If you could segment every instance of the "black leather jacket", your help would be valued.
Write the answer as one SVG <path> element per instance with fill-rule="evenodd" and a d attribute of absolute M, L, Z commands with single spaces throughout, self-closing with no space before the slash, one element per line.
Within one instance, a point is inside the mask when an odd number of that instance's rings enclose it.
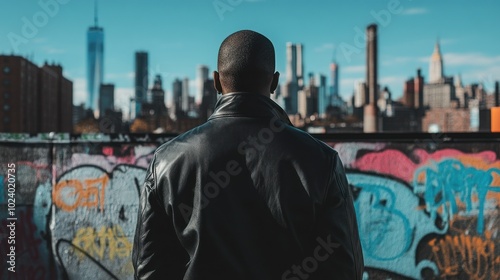
<path fill-rule="evenodd" d="M 363 261 L 351 191 L 341 162 L 336 151 L 324 143 L 292 126 L 285 112 L 273 101 L 265 96 L 249 93 L 230 93 L 222 96 L 216 105 L 215 111 L 206 123 L 172 139 L 158 148 L 151 163 L 141 192 L 139 214 L 133 250 L 133 261 L 136 279 L 250 279 L 254 280 L 289 279 L 337 279 L 356 280 L 362 277 Z"/>

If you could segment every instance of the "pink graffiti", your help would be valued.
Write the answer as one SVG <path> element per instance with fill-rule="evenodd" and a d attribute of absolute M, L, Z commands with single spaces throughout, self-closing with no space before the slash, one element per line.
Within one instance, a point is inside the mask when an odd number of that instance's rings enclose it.
<path fill-rule="evenodd" d="M 484 151 L 484 152 L 468 154 L 454 149 L 445 149 L 430 153 L 422 149 L 417 149 L 412 153 L 415 157 L 415 162 L 400 150 L 389 149 L 379 152 L 372 152 L 362 156 L 353 163 L 352 167 L 361 171 L 373 172 L 381 174 L 385 174 L 410 182 L 413 178 L 415 170 L 421 166 L 426 165 L 431 161 L 440 161 L 446 158 L 455 158 L 465 156 L 489 163 L 495 162 L 497 158 L 495 152 L 491 151 Z"/>
<path fill-rule="evenodd" d="M 156 147 L 151 145 L 138 147 L 139 146 L 132 146 L 128 145 L 123 147 L 117 147 L 105 146 L 100 149 L 102 154 L 96 155 L 97 154 L 75 153 L 73 154 L 71 160 L 71 164 L 64 166 L 62 172 L 83 165 L 95 165 L 104 169 L 108 172 L 110 172 L 117 166 L 123 164 L 128 164 L 147 168 L 152 157 Z"/>

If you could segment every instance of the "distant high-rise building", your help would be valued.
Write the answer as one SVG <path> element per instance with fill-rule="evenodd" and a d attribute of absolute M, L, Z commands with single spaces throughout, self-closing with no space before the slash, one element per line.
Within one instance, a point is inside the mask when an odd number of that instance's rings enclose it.
<path fill-rule="evenodd" d="M 204 65 L 199 65 L 197 69 L 197 76 L 196 81 L 197 89 L 196 87 L 197 92 L 195 101 L 197 105 L 200 105 L 203 99 L 204 87 L 205 81 L 209 80 L 208 79 L 209 70 L 208 66 Z"/>
<path fill-rule="evenodd" d="M 50 65 L 46 63 L 39 69 L 39 103 L 36 105 L 39 106 L 39 114 L 37 118 L 39 125 L 39 132 L 72 132 L 72 107 L 73 103 L 72 99 L 73 91 L 73 83 L 63 76 L 63 68 L 59 65 Z"/>
<path fill-rule="evenodd" d="M 95 12 L 95 19 L 94 26 L 89 27 L 87 34 L 87 88 L 88 94 L 86 103 L 86 107 L 95 112 L 98 108 L 97 100 L 100 86 L 103 82 L 104 72 L 104 33 L 103 28 L 98 26 L 97 7 L 96 5 Z"/>
<path fill-rule="evenodd" d="M 101 84 L 99 95 L 99 117 L 101 118 L 112 113 L 114 110 L 114 92 L 115 88 L 114 84 Z"/>
<path fill-rule="evenodd" d="M 332 96 L 339 95 L 339 82 L 338 84 L 339 78 L 339 67 L 337 63 L 333 62 L 330 64 L 331 78 L 331 90 L 330 95 Z"/>
<path fill-rule="evenodd" d="M 189 107 L 190 102 L 189 101 L 189 78 L 187 77 L 185 77 L 182 82 L 182 111 L 187 113 L 188 112 L 190 108 Z"/>
<path fill-rule="evenodd" d="M 303 48 L 304 48 L 302 44 L 296 44 L 296 65 L 297 69 L 296 70 L 297 80 L 299 88 L 302 88 L 304 85 L 304 78 L 305 80 L 304 73 L 304 65 L 303 52 Z"/>
<path fill-rule="evenodd" d="M 359 108 L 363 107 L 368 104 L 368 100 L 369 100 L 368 96 L 367 87 L 365 82 L 358 82 L 356 85 L 355 89 L 354 100 L 354 106 L 355 108 Z"/>
<path fill-rule="evenodd" d="M 436 42 L 435 46 L 434 51 L 430 59 L 429 72 L 429 82 L 432 83 L 436 83 L 441 81 L 444 76 L 443 63 L 443 61 L 440 49 L 439 42 Z"/>
<path fill-rule="evenodd" d="M 303 74 L 304 70 L 303 61 L 303 46 L 300 44 L 295 44 L 288 42 L 286 46 L 287 63 L 286 68 L 286 81 L 283 87 L 283 93 L 285 109 L 289 114 L 294 114 L 298 112 L 298 91 L 302 88 L 304 84 L 303 80 L 304 80 Z"/>
<path fill-rule="evenodd" d="M 326 113 L 326 109 L 329 104 L 330 106 L 330 96 L 327 92 L 327 87 L 326 76 L 321 74 L 319 74 L 317 80 L 318 78 L 318 113 L 321 118 L 324 118 Z"/>
<path fill-rule="evenodd" d="M 172 93 L 174 112 L 174 116 L 178 117 L 182 115 L 183 114 L 182 105 L 182 82 L 180 79 L 176 78 L 173 82 L 172 87 Z"/>
<path fill-rule="evenodd" d="M 86 118 L 86 114 L 88 109 L 85 108 L 85 103 L 80 103 L 82 104 L 75 106 L 74 104 L 73 107 L 73 111 L 72 122 L 73 126 L 80 122 L 81 121 Z"/>
<path fill-rule="evenodd" d="M 303 90 L 299 90 L 297 94 L 298 96 L 298 112 L 302 118 L 306 118 L 309 114 L 308 110 L 308 96 L 309 94 L 308 89 L 301 89 Z"/>
<path fill-rule="evenodd" d="M 214 111 L 215 105 L 217 101 L 217 93 L 214 87 L 214 82 L 212 79 L 208 79 L 204 82 L 203 91 L 203 96 L 202 101 L 200 105 L 199 116 L 205 121 L 211 116 Z"/>
<path fill-rule="evenodd" d="M 136 107 L 135 111 L 136 113 L 136 117 L 140 116 L 142 112 L 142 105 L 147 102 L 147 95 L 149 87 L 148 58 L 148 53 L 143 51 L 135 52 L 135 101 Z"/>
<path fill-rule="evenodd" d="M 363 125 L 364 132 L 377 132 L 379 125 L 379 115 L 377 106 L 378 94 L 378 51 L 377 40 L 378 42 L 377 28 L 377 24 L 372 24 L 367 27 L 366 33 L 367 37 L 366 58 L 366 82 L 368 94 L 368 104 L 364 108 L 364 112 L 363 116 L 364 120 Z"/>
<path fill-rule="evenodd" d="M 495 84 L 495 89 L 494 93 L 495 99 L 495 106 L 500 106 L 500 85 L 499 81 L 496 81 Z"/>
<path fill-rule="evenodd" d="M 155 128 L 161 127 L 161 121 L 167 114 L 167 109 L 165 103 L 165 92 L 162 85 L 162 79 L 160 75 L 156 75 L 152 89 L 151 88 L 152 103 L 148 104 L 153 113 L 155 121 Z"/>
<path fill-rule="evenodd" d="M 314 114 L 318 114 L 318 107 L 319 103 L 318 96 L 318 92 L 319 88 L 318 87 L 315 79 L 313 73 L 309 73 L 309 82 L 308 86 L 302 88 L 298 93 L 298 112 L 300 113 L 301 117 L 305 118 L 309 117 Z"/>
<path fill-rule="evenodd" d="M 424 86 L 424 78 L 421 73 L 421 68 L 417 69 L 417 75 L 414 79 L 414 91 L 415 93 L 414 98 L 415 96 L 414 104 L 415 108 L 423 109 L 423 105 L 424 93 L 423 94 Z"/>
<path fill-rule="evenodd" d="M 455 93 L 455 87 L 453 81 L 453 77 L 443 77 L 440 82 L 436 82 L 430 83 L 424 85 L 424 106 L 427 106 L 429 108 L 448 108 L 452 106 L 452 101 L 456 100 Z M 458 105 L 458 100 L 456 102 Z"/>
<path fill-rule="evenodd" d="M 39 70 L 38 66 L 23 57 L 17 56 L 6 56 L 0 55 L 0 89 L 0 132 L 24 132 L 33 133 L 40 132 L 37 121 L 39 106 L 39 89 L 38 74 Z"/>
<path fill-rule="evenodd" d="M 159 105 L 162 109 L 162 110 L 166 109 L 165 102 L 165 92 L 162 85 L 162 79 L 160 75 L 156 75 L 153 86 L 152 91 L 151 89 L 152 95 L 152 103 L 155 104 Z"/>
<path fill-rule="evenodd" d="M 459 105 L 459 107 L 463 108 L 467 108 L 468 106 L 469 97 L 464 86 L 463 87 L 462 81 L 460 75 L 456 75 L 454 81 L 455 92 L 455 96 L 458 101 Z"/>
<path fill-rule="evenodd" d="M 59 65 L 50 65 L 46 63 L 41 67 L 36 66 L 35 64 L 25 58 L 18 56 L 6 56 L 0 55 L 0 81 L 2 81 L 0 88 L 0 132 L 13 132 L 17 133 L 22 132 L 29 133 L 52 132 L 72 132 L 73 98 L 73 83 L 63 76 L 63 68 Z"/>
<path fill-rule="evenodd" d="M 460 102 L 456 97 L 454 80 L 453 77 L 445 77 L 444 74 L 443 61 L 438 41 L 435 46 L 433 54 L 431 55 L 429 69 L 429 83 L 425 84 L 423 90 L 423 105 L 429 108 L 450 108 L 454 103 L 457 108 Z M 466 103 L 464 107 L 468 106 Z"/>
<path fill-rule="evenodd" d="M 417 74 L 415 77 L 411 78 L 405 82 L 403 92 L 402 104 L 407 107 L 414 108 L 421 108 L 423 105 L 423 94 L 424 80 L 420 69 L 417 69 Z"/>
<path fill-rule="evenodd" d="M 297 82 L 297 60 L 296 45 L 290 42 L 288 42 L 286 46 L 286 57 L 287 61 L 286 68 L 286 81 L 289 82 Z"/>

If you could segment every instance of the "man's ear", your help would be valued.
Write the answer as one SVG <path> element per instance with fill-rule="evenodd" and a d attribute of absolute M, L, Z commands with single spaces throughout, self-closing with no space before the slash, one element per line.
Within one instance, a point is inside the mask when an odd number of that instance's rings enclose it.
<path fill-rule="evenodd" d="M 277 85 L 278 87 L 280 73 L 276 71 L 273 75 L 273 78 L 270 89 L 270 93 L 274 93 L 275 89 L 276 91 Z"/>
<path fill-rule="evenodd" d="M 222 87 L 220 81 L 219 73 L 217 71 L 213 71 L 214 88 L 216 89 L 218 93 L 222 93 Z"/>

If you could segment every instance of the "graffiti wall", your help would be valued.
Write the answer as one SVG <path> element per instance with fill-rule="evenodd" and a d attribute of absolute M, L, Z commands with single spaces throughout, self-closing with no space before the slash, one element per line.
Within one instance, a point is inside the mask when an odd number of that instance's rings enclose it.
<path fill-rule="evenodd" d="M 353 190 L 366 268 L 363 279 L 500 279 L 500 224 L 498 212 L 500 207 L 500 141 L 492 137 L 484 137 L 479 141 L 462 136 L 450 140 L 449 136 L 423 134 L 409 140 L 391 138 L 374 141 L 348 139 L 339 141 L 331 137 L 320 137 L 339 152 L 345 166 L 349 182 Z M 132 279 L 131 253 L 141 186 L 149 162 L 156 147 L 173 136 L 91 135 L 10 135 L 2 134 L 0 139 L 0 252 L 8 262 L 10 230 L 9 223 L 15 218 L 15 273 L 11 273 L 9 263 L 4 261 L 0 263 L 0 279 Z M 15 215 L 8 216 L 13 197 L 9 191 L 9 173 L 15 164 Z"/>

